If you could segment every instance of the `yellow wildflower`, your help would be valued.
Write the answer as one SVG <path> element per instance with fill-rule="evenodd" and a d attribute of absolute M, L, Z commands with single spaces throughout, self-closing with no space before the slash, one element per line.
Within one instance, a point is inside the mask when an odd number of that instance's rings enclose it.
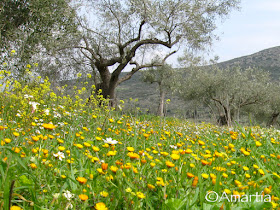
<path fill-rule="evenodd" d="M 96 210 L 108 210 L 108 209 L 105 204 L 106 203 L 100 202 L 96 204 L 95 207 Z"/>
<path fill-rule="evenodd" d="M 80 194 L 79 197 L 82 201 L 84 201 L 88 200 L 88 196 L 84 194 Z"/>

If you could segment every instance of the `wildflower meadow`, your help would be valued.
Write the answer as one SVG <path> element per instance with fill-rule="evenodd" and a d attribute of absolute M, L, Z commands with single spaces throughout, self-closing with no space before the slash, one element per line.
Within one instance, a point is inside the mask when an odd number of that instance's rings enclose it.
<path fill-rule="evenodd" d="M 111 209 L 224 209 L 278 209 L 280 200 L 280 157 L 279 148 L 280 130 L 270 128 L 234 126 L 230 128 L 204 123 L 196 124 L 182 120 L 145 115 L 133 116 L 114 110 L 108 106 L 108 101 L 98 93 L 92 94 L 90 102 L 85 96 L 90 91 L 85 88 L 74 88 L 74 98 L 64 93 L 67 87 L 51 88 L 51 84 L 47 78 L 43 79 L 25 70 L 31 80 L 27 82 L 18 81 L 10 70 L 9 62 L 1 68 L 0 120 L 0 209 L 96 209 L 100 210 Z M 36 68 L 36 64 L 28 64 L 27 69 Z"/>

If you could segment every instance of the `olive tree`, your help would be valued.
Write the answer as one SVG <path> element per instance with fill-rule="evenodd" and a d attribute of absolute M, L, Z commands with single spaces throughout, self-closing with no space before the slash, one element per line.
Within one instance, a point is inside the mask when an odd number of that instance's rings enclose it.
<path fill-rule="evenodd" d="M 139 70 L 160 65 L 167 56 L 177 51 L 179 47 L 195 49 L 201 49 L 211 43 L 215 37 L 214 32 L 218 18 L 226 17 L 232 9 L 238 8 L 239 0 L 138 0 L 88 0 L 87 8 L 92 7 L 88 12 L 91 21 L 80 21 L 80 27 L 83 34 L 79 42 L 72 41 L 71 47 L 80 49 L 83 54 L 90 62 L 92 66 L 92 71 L 100 76 L 99 88 L 102 89 L 102 93 L 105 97 L 109 97 L 113 101 L 115 97 L 115 89 L 121 83 L 129 79 Z M 162 58 L 155 63 L 153 57 L 159 51 L 167 53 Z M 130 71 L 123 74 L 121 74 L 125 69 Z"/>
<path fill-rule="evenodd" d="M 221 125 L 227 125 L 231 126 L 233 120 L 239 118 L 240 111 L 246 107 L 251 106 L 264 106 L 268 101 L 268 94 L 271 86 L 270 77 L 268 73 L 255 68 L 250 68 L 243 70 L 238 67 L 233 68 L 221 69 L 216 66 L 210 66 L 202 68 L 197 67 L 187 69 L 185 73 L 188 76 L 178 84 L 178 92 L 181 97 L 186 100 L 194 100 L 199 101 L 210 107 L 212 111 L 216 113 L 218 123 Z"/>
<path fill-rule="evenodd" d="M 175 70 L 170 66 L 172 65 L 164 64 L 162 66 L 156 67 L 151 68 L 147 70 L 141 72 L 142 74 L 142 78 L 144 82 L 152 83 L 156 83 L 158 85 L 159 93 L 159 104 L 158 108 L 157 113 L 160 116 L 164 116 L 164 111 L 165 97 L 167 92 L 171 92 L 172 87 L 174 87 L 176 82 L 176 74 Z"/>

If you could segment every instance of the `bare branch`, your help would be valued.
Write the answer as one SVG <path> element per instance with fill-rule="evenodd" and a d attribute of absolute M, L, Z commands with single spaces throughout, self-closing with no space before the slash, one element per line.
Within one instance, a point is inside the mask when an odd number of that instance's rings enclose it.
<path fill-rule="evenodd" d="M 122 63 L 122 61 L 121 57 L 115 57 L 111 59 L 107 59 L 103 60 L 102 64 L 106 66 L 111 66 L 117 63 Z"/>
<path fill-rule="evenodd" d="M 92 60 L 92 58 L 87 55 L 83 50 L 84 49 L 80 49 L 80 51 L 87 59 Z"/>
<path fill-rule="evenodd" d="M 110 40 L 108 40 L 108 38 L 104 35 L 98 32 L 87 27 L 83 25 L 80 26 L 90 32 L 92 32 L 92 33 L 97 35 L 101 37 L 101 38 L 109 43 L 111 43 L 117 45 L 119 45 L 117 43 Z"/>
<path fill-rule="evenodd" d="M 167 58 L 171 56 L 173 54 L 177 52 L 178 51 L 174 51 L 165 56 L 163 60 L 160 62 L 155 63 L 157 62 L 155 62 L 148 64 L 139 65 L 136 61 L 131 61 L 130 63 L 131 65 L 135 65 L 135 67 L 128 73 L 123 77 L 119 79 L 118 83 L 116 84 L 118 85 L 123 82 L 130 79 L 134 73 L 135 74 L 138 71 L 142 69 L 156 67 L 162 66 L 165 62 Z"/>
<path fill-rule="evenodd" d="M 167 41 L 163 41 L 156 38 L 154 39 L 148 39 L 142 40 L 135 44 L 133 48 L 132 48 L 128 54 L 128 55 L 127 59 L 131 60 L 135 55 L 137 49 L 142 46 L 145 45 L 151 44 L 152 45 L 162 45 L 169 48 L 172 48 L 172 46 L 179 42 L 179 41 L 181 37 L 179 36 L 177 36 L 175 41 L 171 43 L 172 42 Z"/>
<path fill-rule="evenodd" d="M 115 15 L 115 13 L 111 7 L 109 7 L 110 12 L 111 12 L 116 19 L 118 24 L 118 39 L 119 45 L 121 42 L 121 24 L 119 19 L 117 15 L 116 13 Z"/>
<path fill-rule="evenodd" d="M 123 48 L 125 48 L 132 43 L 136 41 L 139 41 L 141 37 L 142 28 L 145 23 L 146 23 L 144 19 L 140 24 L 138 31 L 138 36 L 135 38 L 128 41 L 122 45 L 121 44 L 121 48 L 125 49 Z"/>
<path fill-rule="evenodd" d="M 172 55 L 176 53 L 178 51 L 172 51 L 171 53 L 167 54 L 164 58 L 162 62 L 163 63 Z"/>
<path fill-rule="evenodd" d="M 134 68 L 128 73 L 123 77 L 119 79 L 118 83 L 117 81 L 117 85 L 118 85 L 127 80 L 128 80 L 138 71 L 145 68 L 149 68 L 158 66 L 162 66 L 164 64 L 162 63 L 154 63 L 142 65 L 140 65 L 136 62 L 131 62 L 129 63 L 137 66 Z"/>

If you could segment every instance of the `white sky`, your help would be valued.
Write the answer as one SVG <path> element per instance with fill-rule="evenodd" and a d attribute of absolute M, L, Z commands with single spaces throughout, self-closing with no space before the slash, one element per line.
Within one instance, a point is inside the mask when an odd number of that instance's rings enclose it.
<path fill-rule="evenodd" d="M 219 61 L 229 60 L 234 58 L 252 54 L 254 53 L 271 47 L 280 46 L 280 0 L 241 0 L 241 7 L 240 11 L 233 11 L 228 18 L 223 23 L 218 25 L 218 29 L 216 33 L 220 38 L 220 40 L 215 42 L 212 48 L 213 51 L 210 55 L 210 57 L 219 56 Z"/>
<path fill-rule="evenodd" d="M 218 28 L 215 34 L 219 36 L 220 40 L 213 42 L 212 51 L 207 55 L 204 56 L 209 59 L 219 56 L 219 62 L 224 61 L 243 56 L 252 54 L 271 47 L 280 46 L 280 0 L 241 0 L 240 10 L 231 11 L 229 17 L 222 22 L 217 23 Z M 179 52 L 167 59 L 167 62 L 177 66 L 177 57 L 182 56 L 182 52 Z"/>

